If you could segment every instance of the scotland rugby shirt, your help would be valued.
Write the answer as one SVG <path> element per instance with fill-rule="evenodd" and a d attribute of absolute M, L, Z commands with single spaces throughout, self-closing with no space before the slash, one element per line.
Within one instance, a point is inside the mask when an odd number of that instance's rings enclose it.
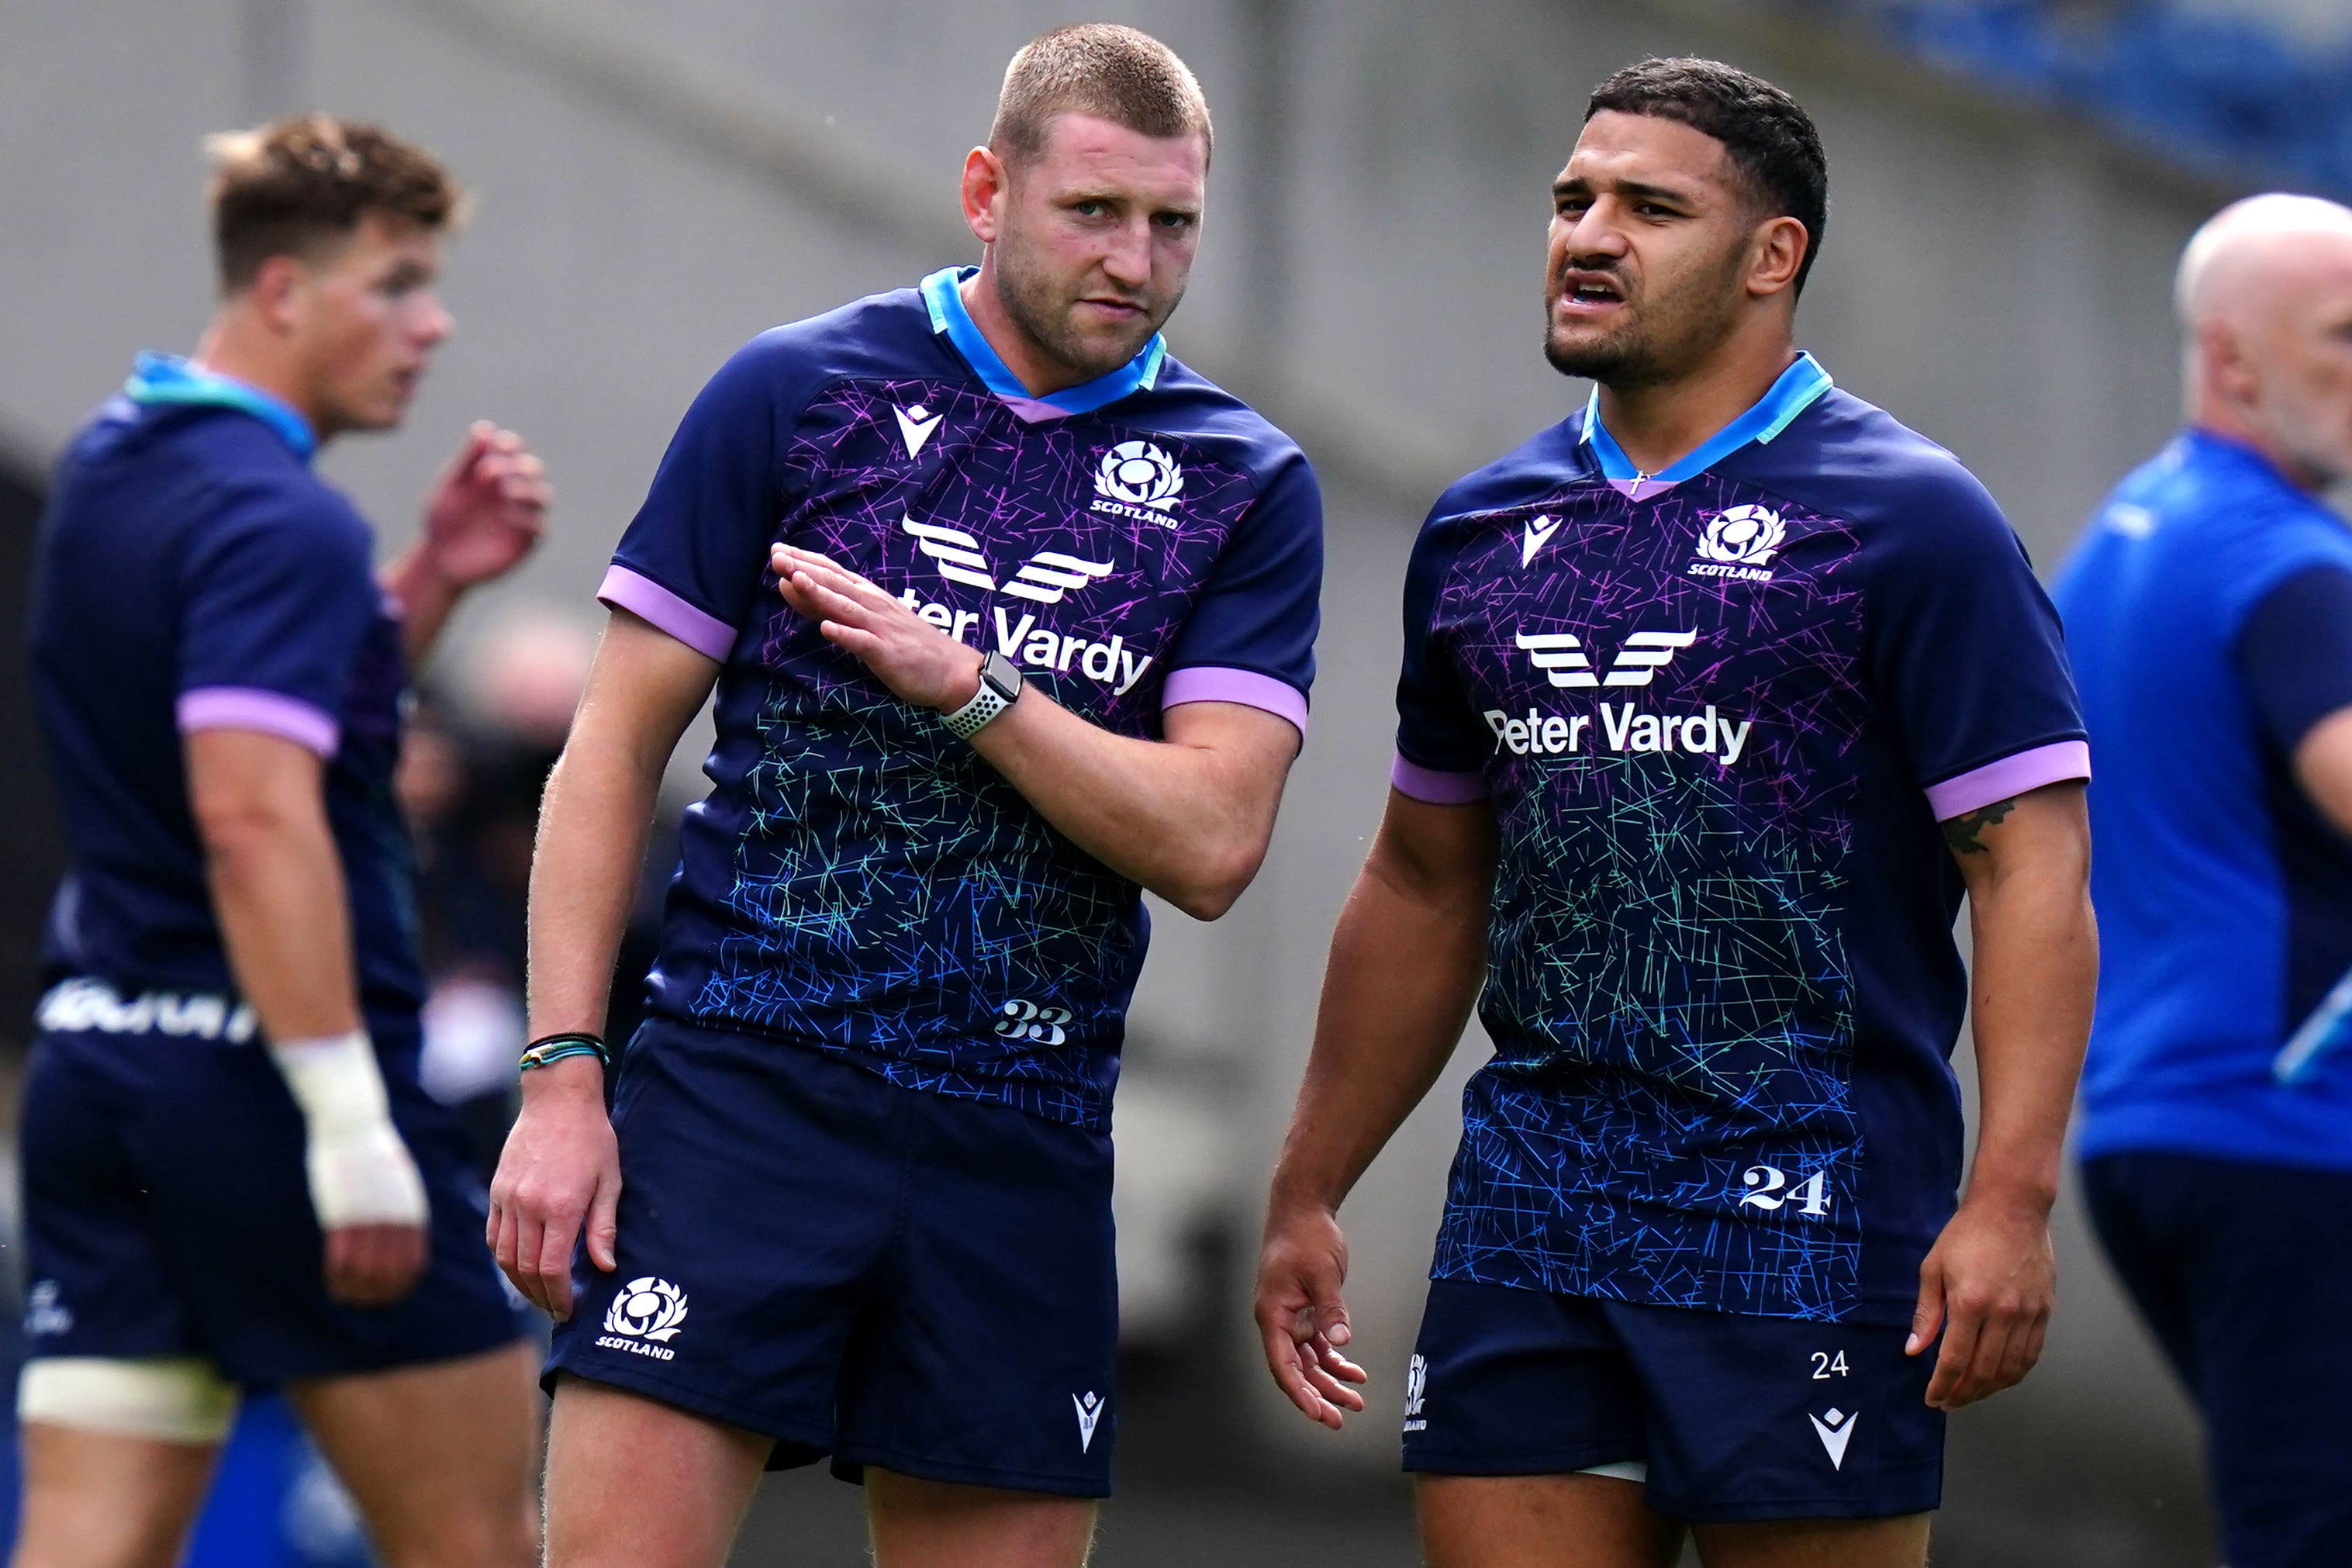
<path fill-rule="evenodd" d="M 1127 1010 L 1149 933 L 1138 887 L 1071 844 L 932 714 L 907 705 L 781 601 L 768 552 L 777 540 L 815 550 L 875 581 L 949 635 L 1010 658 L 1060 704 L 1116 733 L 1157 739 L 1166 708 L 1202 700 L 1246 703 L 1305 727 L 1321 569 L 1319 491 L 1300 450 L 1258 415 L 1178 363 L 1156 336 L 1128 366 L 1042 399 L 1029 396 L 971 321 L 952 271 L 757 337 L 719 372 L 688 412 L 600 594 L 720 663 L 709 797 L 688 811 L 648 1001 L 656 1014 L 837 1053 L 908 1087 L 996 1101 L 1088 1128 L 1106 1126 Z"/>
<path fill-rule="evenodd" d="M 2087 751 L 2053 614 L 2002 514 L 1959 463 L 1799 358 L 1756 406 L 1665 473 L 1639 475 L 1589 407 L 1446 492 L 1419 536 L 1406 587 L 1396 787 L 1430 802 L 1490 800 L 1502 835 L 1482 1015 L 1497 1053 L 1473 1079 L 1433 1268 L 1435 1276 L 1690 1308 L 1841 1321 L 1907 1321 L 1921 1259 L 1952 1209 L 1961 1162 L 1960 1100 L 1948 1061 L 1967 997 L 1951 930 L 1963 886 L 1937 822 L 2087 771 Z"/>
<path fill-rule="evenodd" d="M 361 996 L 373 1028 L 413 1027 L 423 988 L 414 913 L 412 849 L 393 793 L 405 664 L 398 622 L 372 570 L 373 531 L 348 500 L 310 469 L 313 434 L 297 411 L 259 390 L 163 356 L 144 355 L 124 390 L 74 437 L 61 462 L 38 545 L 30 616 L 33 681 L 70 847 L 70 868 L 53 905 L 45 953 L 52 976 L 101 983 L 53 993 L 55 1027 L 131 1020 L 144 992 L 226 994 L 233 989 L 187 796 L 181 733 L 224 727 L 278 735 L 323 758 L 327 812 L 345 878 Z"/>

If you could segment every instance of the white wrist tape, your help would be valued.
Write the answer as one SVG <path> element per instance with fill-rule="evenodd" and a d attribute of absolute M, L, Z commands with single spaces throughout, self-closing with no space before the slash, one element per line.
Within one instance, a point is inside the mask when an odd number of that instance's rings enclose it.
<path fill-rule="evenodd" d="M 370 1038 L 362 1030 L 344 1036 L 276 1043 L 269 1049 L 306 1121 L 306 1172 L 313 1207 L 323 1230 L 369 1223 L 423 1225 L 428 1216 L 427 1200 L 416 1167 L 392 1121 L 385 1090 Z"/>

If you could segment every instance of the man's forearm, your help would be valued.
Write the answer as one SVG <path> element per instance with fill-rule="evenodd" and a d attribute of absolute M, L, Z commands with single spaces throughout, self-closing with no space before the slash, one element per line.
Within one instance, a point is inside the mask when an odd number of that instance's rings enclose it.
<path fill-rule="evenodd" d="M 2064 1136 L 2090 1025 L 2095 987 L 2097 946 L 2094 917 L 2084 879 L 2087 869 L 2063 862 L 2023 866 L 1989 878 L 1971 890 L 1974 968 L 1973 1029 L 1980 1092 L 1979 1131 L 1969 1186 L 1970 1196 L 2005 1194 L 2047 1205 L 2055 1198 Z"/>
<path fill-rule="evenodd" d="M 214 906 L 237 991 L 255 1009 L 267 1037 L 278 1041 L 339 1036 L 362 1027 L 352 959 L 349 915 L 341 863 L 322 808 L 308 816 L 258 810 L 211 824 L 205 836 L 206 868 Z"/>
<path fill-rule="evenodd" d="M 383 588 L 400 606 L 403 646 L 407 666 L 413 670 L 422 666 L 464 591 L 435 568 L 425 549 L 420 542 L 383 569 L 379 580 Z"/>
<path fill-rule="evenodd" d="M 1032 688 L 1007 711 L 974 736 L 972 746 L 1053 826 L 1104 864 L 1201 919 L 1222 914 L 1255 874 L 1265 851 L 1296 731 L 1277 717 L 1221 704 L 1189 705 L 1171 711 L 1171 739 L 1158 742 L 1120 736 L 1089 723 Z M 1205 723 L 1215 726 L 1219 745 L 1186 743 Z"/>
<path fill-rule="evenodd" d="M 1375 863 L 1367 865 L 1343 910 L 1335 934 L 1307 1075 L 1274 1177 L 1271 1207 L 1301 1205 L 1335 1210 L 1405 1118 L 1428 1092 L 1459 1040 L 1483 977 L 1486 910 L 1484 899 L 1433 902 L 1416 895 Z"/>
<path fill-rule="evenodd" d="M 545 794 L 530 884 L 528 927 L 528 1014 L 533 1037 L 567 1030 L 603 1034 L 615 961 L 640 877 L 660 779 L 659 767 L 591 732 L 576 735 L 551 773 Z"/>

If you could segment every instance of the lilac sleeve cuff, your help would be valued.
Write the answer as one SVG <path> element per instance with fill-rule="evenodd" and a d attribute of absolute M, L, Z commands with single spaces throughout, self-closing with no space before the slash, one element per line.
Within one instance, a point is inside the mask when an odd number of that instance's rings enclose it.
<path fill-rule="evenodd" d="M 1397 753 L 1392 762 L 1391 780 L 1396 790 L 1411 798 L 1433 805 L 1461 805 L 1486 798 L 1491 791 L 1482 772 L 1447 772 L 1421 767 Z"/>
<path fill-rule="evenodd" d="M 714 661 L 725 663 L 737 639 L 736 628 L 703 612 L 657 583 L 623 565 L 611 566 L 599 586 L 596 597 L 608 605 L 625 610 Z"/>
<path fill-rule="evenodd" d="M 312 703 L 264 689 L 225 686 L 189 689 L 178 697 L 175 709 L 177 726 L 184 732 L 215 730 L 240 730 L 265 733 L 290 741 L 325 759 L 332 759 L 339 747 L 340 725 L 333 716 Z"/>
<path fill-rule="evenodd" d="M 2005 757 L 1927 788 L 1927 798 L 1936 819 L 1943 822 L 2053 783 L 2091 778 L 2089 747 L 2085 741 L 2067 741 L 2042 745 Z"/>
<path fill-rule="evenodd" d="M 1309 710 L 1305 696 L 1284 680 L 1255 672 L 1224 667 L 1197 666 L 1171 671 L 1163 685 L 1162 710 L 1194 702 L 1228 702 L 1252 707 L 1290 721 L 1304 739 Z"/>

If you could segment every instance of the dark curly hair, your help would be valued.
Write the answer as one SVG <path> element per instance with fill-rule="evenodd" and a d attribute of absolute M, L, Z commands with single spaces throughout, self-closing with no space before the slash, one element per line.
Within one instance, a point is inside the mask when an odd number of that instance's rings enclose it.
<path fill-rule="evenodd" d="M 1826 157 L 1818 132 L 1808 114 L 1787 92 L 1749 73 L 1718 61 L 1694 58 L 1650 58 L 1622 68 L 1593 89 L 1585 117 L 1610 110 L 1675 120 L 1719 141 L 1766 212 L 1796 219 L 1806 230 L 1809 241 L 1793 285 L 1800 296 L 1824 239 L 1828 208 Z"/>
<path fill-rule="evenodd" d="M 307 114 L 248 131 L 214 135 L 205 144 L 215 166 L 208 194 L 222 293 L 233 294 L 250 285 L 265 262 L 275 255 L 310 255 L 352 234 L 368 212 L 376 212 L 433 231 L 462 221 L 464 198 L 459 187 L 434 156 L 372 125 L 344 122 L 325 114 Z"/>

